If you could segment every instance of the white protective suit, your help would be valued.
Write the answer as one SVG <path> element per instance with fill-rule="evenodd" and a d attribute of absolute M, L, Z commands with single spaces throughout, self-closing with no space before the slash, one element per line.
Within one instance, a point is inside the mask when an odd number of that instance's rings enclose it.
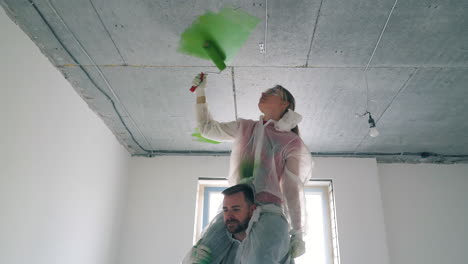
<path fill-rule="evenodd" d="M 263 213 L 259 213 L 256 219 L 247 231 L 247 237 L 241 247 L 244 252 L 236 255 L 242 260 L 237 259 L 235 263 L 291 263 L 277 259 L 268 260 L 264 258 L 274 250 L 287 253 L 289 249 L 289 229 L 291 234 L 300 235 L 305 231 L 306 217 L 305 198 L 303 190 L 304 184 L 310 179 L 313 164 L 311 154 L 299 136 L 289 130 L 297 125 L 298 120 L 294 118 L 294 112 L 288 113 L 279 121 L 270 120 L 264 124 L 262 117 L 257 121 L 241 119 L 235 121 L 222 123 L 213 120 L 208 110 L 206 103 L 196 105 L 197 119 L 201 134 L 206 138 L 219 141 L 233 141 L 233 148 L 230 161 L 229 184 L 248 183 L 254 186 L 256 202 L 265 207 Z M 233 242 L 228 240 L 230 235 L 225 230 L 221 212 L 205 231 L 200 242 L 210 247 L 213 258 L 213 263 L 221 263 L 222 255 L 227 253 Z M 221 240 L 228 241 L 226 246 Z M 259 247 L 260 243 L 265 252 Z M 268 235 L 271 237 L 258 237 Z M 272 205 L 279 209 L 273 209 Z M 256 255 L 256 259 L 251 258 Z"/>

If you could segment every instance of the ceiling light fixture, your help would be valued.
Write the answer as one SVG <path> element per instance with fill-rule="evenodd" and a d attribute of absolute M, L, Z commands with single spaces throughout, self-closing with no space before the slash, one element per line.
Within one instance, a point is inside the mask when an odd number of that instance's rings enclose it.
<path fill-rule="evenodd" d="M 374 120 L 370 112 L 367 112 L 367 113 L 369 116 L 368 122 L 370 127 L 369 134 L 372 137 L 376 137 L 380 134 L 377 128 Z"/>
<path fill-rule="evenodd" d="M 369 132 L 369 136 L 374 137 L 375 137 L 379 136 L 380 132 L 378 130 L 376 126 L 376 123 L 372 116 L 370 112 L 367 111 L 363 114 L 357 114 L 356 112 L 356 117 L 363 117 L 367 115 L 368 115 Z"/>

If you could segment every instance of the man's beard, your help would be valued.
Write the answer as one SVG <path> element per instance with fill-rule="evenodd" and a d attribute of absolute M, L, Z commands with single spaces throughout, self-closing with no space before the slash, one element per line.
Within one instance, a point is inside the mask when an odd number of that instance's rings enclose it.
<path fill-rule="evenodd" d="M 248 225 L 250 219 L 246 219 L 245 221 L 241 223 L 241 222 L 235 219 L 230 219 L 225 221 L 225 225 L 228 231 L 233 234 L 241 233 L 247 229 Z"/>

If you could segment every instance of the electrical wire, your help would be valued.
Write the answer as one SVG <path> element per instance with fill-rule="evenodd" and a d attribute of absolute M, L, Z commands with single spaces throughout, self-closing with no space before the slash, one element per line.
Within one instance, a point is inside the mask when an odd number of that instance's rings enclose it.
<path fill-rule="evenodd" d="M 358 153 L 352 152 L 311 152 L 311 155 L 315 157 L 330 157 L 353 158 L 376 158 L 379 163 L 390 163 L 395 162 L 399 163 L 403 162 L 418 163 L 430 163 L 445 164 L 468 163 L 468 155 L 450 155 L 428 152 L 397 152 L 393 153 L 377 152 L 362 152 Z M 133 156 L 143 157 L 164 156 L 170 156 L 172 155 L 177 156 L 228 156 L 232 153 L 229 151 L 187 151 L 165 150 L 158 150 L 151 154 L 134 154 Z"/>
<path fill-rule="evenodd" d="M 372 60 L 379 45 L 383 35 L 385 31 L 391 17 L 398 1 L 399 0 L 395 0 L 395 1 L 387 17 L 386 21 L 375 46 L 367 64 L 363 72 L 364 77 L 366 86 L 366 104 L 365 113 L 359 116 L 363 117 L 364 116 L 368 114 L 370 118 L 371 114 L 369 110 L 369 89 L 367 75 L 368 68 Z M 355 148 L 353 153 L 356 153 L 357 149 L 361 146 L 364 141 L 368 136 L 368 134 L 366 134 Z M 382 117 L 383 113 L 377 118 L 378 121 Z M 400 89 L 397 94 L 401 91 L 401 87 Z M 397 96 L 395 95 L 393 99 Z M 388 105 L 387 107 L 387 108 L 391 105 Z M 375 122 L 374 125 L 375 127 Z"/>
<path fill-rule="evenodd" d="M 395 0 L 394 4 L 388 16 L 385 24 L 381 32 L 377 42 L 375 46 L 371 56 L 366 66 L 365 70 L 366 72 L 373 58 L 377 48 L 379 44 L 387 26 L 391 16 L 393 12 L 398 1 L 399 0 Z"/>
<path fill-rule="evenodd" d="M 372 60 L 379 45 L 383 35 L 385 31 L 390 19 L 398 1 L 399 0 L 395 0 L 394 4 L 393 5 L 382 30 L 380 34 L 377 42 L 374 48 L 370 58 L 364 70 L 364 77 L 366 85 L 366 108 L 365 112 L 368 112 L 369 96 L 369 90 L 368 86 L 367 73 L 366 75 L 369 66 Z"/>
<path fill-rule="evenodd" d="M 97 71 L 112 94 L 116 100 L 121 106 L 125 114 L 131 122 L 132 124 L 137 130 L 141 136 L 146 142 L 151 149 L 154 149 L 151 144 L 146 137 L 141 131 L 134 120 L 129 113 L 127 109 L 115 92 L 114 90 L 101 70 L 82 45 L 78 40 L 71 29 L 70 29 L 56 9 L 50 1 L 51 0 L 45 0 L 51 9 L 58 18 L 63 25 L 69 32 L 76 43 L 80 49 L 92 63 L 93 66 Z M 146 152 L 152 152 L 151 150 L 147 150 L 140 145 L 132 135 L 132 137 L 137 144 Z M 118 112 L 119 117 L 123 121 L 122 117 Z M 131 134 L 130 129 L 129 131 L 127 126 L 127 131 Z"/>

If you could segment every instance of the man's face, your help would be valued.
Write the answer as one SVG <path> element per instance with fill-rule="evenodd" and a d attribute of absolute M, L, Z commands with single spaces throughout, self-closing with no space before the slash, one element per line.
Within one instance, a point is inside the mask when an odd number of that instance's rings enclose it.
<path fill-rule="evenodd" d="M 255 209 L 255 205 L 251 205 L 249 206 L 244 197 L 244 193 L 240 192 L 230 195 L 225 195 L 223 202 L 224 219 L 225 225 L 227 229 L 230 233 L 235 234 L 243 232 L 247 229 L 249 221 Z"/>

